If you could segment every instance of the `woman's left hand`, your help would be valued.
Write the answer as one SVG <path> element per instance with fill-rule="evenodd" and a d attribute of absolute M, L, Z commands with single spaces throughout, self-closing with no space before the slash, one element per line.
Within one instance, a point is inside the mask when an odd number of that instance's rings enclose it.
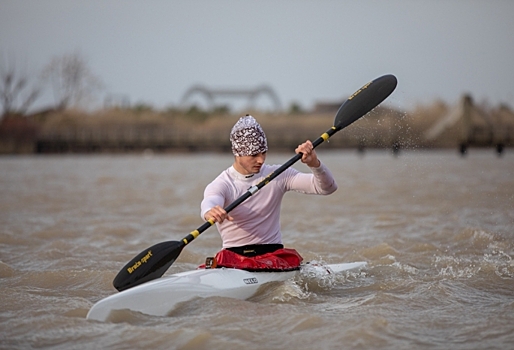
<path fill-rule="evenodd" d="M 302 156 L 301 161 L 310 167 L 318 167 L 320 166 L 320 162 L 314 149 L 312 142 L 308 139 L 307 141 L 297 147 L 295 151 L 297 153 L 302 153 Z"/>

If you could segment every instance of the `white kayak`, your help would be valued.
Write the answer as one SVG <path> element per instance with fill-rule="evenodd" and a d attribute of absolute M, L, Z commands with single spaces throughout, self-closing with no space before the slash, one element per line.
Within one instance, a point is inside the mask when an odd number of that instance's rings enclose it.
<path fill-rule="evenodd" d="M 316 274 L 321 276 L 366 267 L 366 262 L 347 263 L 322 265 L 308 264 L 302 266 L 301 270 L 281 272 L 253 272 L 237 269 L 228 268 L 200 269 L 174 274 L 136 286 L 105 298 L 95 303 L 89 311 L 86 318 L 90 320 L 107 321 L 112 311 L 117 310 L 129 310 L 157 316 L 164 316 L 169 314 L 177 304 L 197 298 L 205 298 L 214 296 L 227 297 L 244 300 L 253 296 L 261 286 L 267 283 L 285 281 L 293 277 L 304 269 L 314 270 Z"/>

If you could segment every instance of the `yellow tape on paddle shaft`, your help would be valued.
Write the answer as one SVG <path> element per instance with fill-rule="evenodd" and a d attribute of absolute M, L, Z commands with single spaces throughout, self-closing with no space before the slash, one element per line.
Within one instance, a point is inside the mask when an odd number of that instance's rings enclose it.
<path fill-rule="evenodd" d="M 198 229 L 191 232 L 190 231 L 190 236 L 192 236 L 192 238 L 188 240 L 188 236 L 183 239 L 183 241 L 186 245 L 195 239 L 200 235 L 200 231 Z M 209 222 L 211 226 L 215 224 L 215 221 L 212 219 L 210 219 L 206 222 Z"/>
<path fill-rule="evenodd" d="M 327 141 L 330 137 L 330 135 L 326 132 L 324 133 L 320 136 L 324 141 Z M 336 127 L 334 126 L 330 129 L 336 130 Z"/>

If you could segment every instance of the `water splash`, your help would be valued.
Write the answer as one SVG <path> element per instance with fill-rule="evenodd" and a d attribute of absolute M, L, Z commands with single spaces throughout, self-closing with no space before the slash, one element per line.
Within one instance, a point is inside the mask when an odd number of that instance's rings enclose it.
<path fill-rule="evenodd" d="M 510 278 L 514 278 L 514 261 L 510 255 L 501 250 L 494 250 L 490 253 L 485 254 L 483 258 L 485 262 L 493 265 L 495 274 L 501 278 L 504 279 Z"/>
<path fill-rule="evenodd" d="M 301 271 L 294 279 L 287 281 L 281 286 L 281 292 L 273 297 L 272 301 L 288 302 L 295 300 L 311 300 L 317 297 L 319 293 L 323 294 L 334 289 L 339 288 L 347 283 L 367 276 L 366 272 L 359 268 L 351 270 L 337 272 L 332 269 L 329 264 L 321 260 L 314 260 L 304 266 Z"/>
<path fill-rule="evenodd" d="M 308 300 L 314 293 L 310 292 L 306 286 L 303 286 L 295 280 L 289 280 L 284 283 L 282 287 L 282 291 L 277 295 L 273 296 L 272 300 L 282 302 L 289 302 L 292 300 Z"/>
<path fill-rule="evenodd" d="M 481 267 L 474 262 L 473 260 L 465 258 L 461 258 L 450 256 L 436 256 L 434 261 L 436 269 L 438 272 L 437 277 L 450 278 L 454 279 L 465 278 L 469 279 L 477 275 L 481 271 Z"/>
<path fill-rule="evenodd" d="M 337 282 L 337 274 L 334 273 L 328 265 L 320 261 L 312 261 L 311 263 L 306 265 L 302 270 L 298 280 L 303 283 L 304 287 L 308 290 L 328 290 L 332 288 Z"/>
<path fill-rule="evenodd" d="M 438 277 L 463 278 L 471 278 L 481 273 L 487 273 L 492 272 L 502 279 L 514 278 L 514 261 L 511 255 L 508 251 L 512 251 L 511 243 L 496 234 L 482 230 L 466 230 L 459 235 L 454 246 L 446 251 L 444 256 L 434 256 L 434 265 L 438 272 Z"/>

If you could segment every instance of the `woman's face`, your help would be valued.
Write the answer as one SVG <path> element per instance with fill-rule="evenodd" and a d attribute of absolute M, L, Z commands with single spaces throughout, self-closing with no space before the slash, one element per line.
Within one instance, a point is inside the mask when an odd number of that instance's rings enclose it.
<path fill-rule="evenodd" d="M 234 167 L 237 171 L 243 175 L 247 175 L 259 173 L 260 170 L 265 161 L 266 157 L 266 152 L 258 153 L 254 155 L 248 156 L 236 156 L 235 158 Z"/>

